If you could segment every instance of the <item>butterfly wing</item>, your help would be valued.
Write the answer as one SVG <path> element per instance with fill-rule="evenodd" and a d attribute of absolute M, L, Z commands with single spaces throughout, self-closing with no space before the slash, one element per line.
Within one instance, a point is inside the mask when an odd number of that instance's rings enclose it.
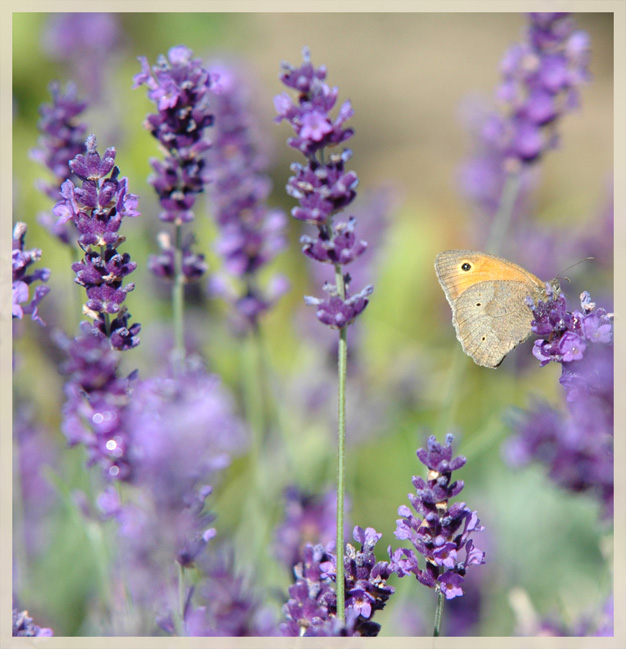
<path fill-rule="evenodd" d="M 455 331 L 464 351 L 479 365 L 492 368 L 497 367 L 511 350 L 521 342 L 527 339 L 531 331 L 532 313 L 523 301 L 528 292 L 528 286 L 521 281 L 483 281 L 468 288 L 455 300 L 451 303 Z"/>

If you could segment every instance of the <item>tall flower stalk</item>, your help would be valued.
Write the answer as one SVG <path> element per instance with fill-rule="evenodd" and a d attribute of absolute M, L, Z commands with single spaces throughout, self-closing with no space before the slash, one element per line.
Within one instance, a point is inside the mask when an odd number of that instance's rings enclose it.
<path fill-rule="evenodd" d="M 287 142 L 306 157 L 306 164 L 293 163 L 291 167 L 293 173 L 287 185 L 287 192 L 299 201 L 299 206 L 292 209 L 292 217 L 315 227 L 315 236 L 304 235 L 301 239 L 303 253 L 318 262 L 330 264 L 334 267 L 335 283 L 323 285 L 328 297 L 324 299 L 306 296 L 306 304 L 317 307 L 316 316 L 322 323 L 339 331 L 338 366 L 338 436 L 337 471 L 337 556 L 344 555 L 343 523 L 345 479 L 345 404 L 347 357 L 347 328 L 366 307 L 373 287 L 368 285 L 358 293 L 351 295 L 349 289 L 350 275 L 344 272 L 344 267 L 363 253 L 367 244 L 356 238 L 354 216 L 345 221 L 336 221 L 337 215 L 355 199 L 358 180 L 355 172 L 344 169 L 353 152 L 345 148 L 338 152 L 328 150 L 346 141 L 353 135 L 353 130 L 343 125 L 354 114 L 350 102 L 344 102 L 335 119 L 330 114 L 337 102 L 338 88 L 331 88 L 325 83 L 326 67 L 315 68 L 311 62 L 310 52 L 306 47 L 303 51 L 304 64 L 297 68 L 283 62 L 282 84 L 298 92 L 296 102 L 285 92 L 275 98 L 276 122 L 286 120 L 297 134 Z M 341 622 L 345 622 L 344 561 L 337 560 L 337 615 Z"/>
<path fill-rule="evenodd" d="M 174 226 L 173 236 L 166 232 L 160 234 L 161 255 L 150 260 L 150 268 L 155 274 L 173 280 L 172 301 L 174 324 L 174 348 L 175 366 L 181 368 L 185 353 L 183 340 L 184 330 L 184 283 L 200 278 L 206 270 L 203 257 L 192 252 L 193 237 L 184 237 L 183 226 L 194 219 L 193 209 L 197 194 L 201 193 L 209 180 L 203 155 L 211 145 L 207 130 L 213 123 L 213 116 L 209 111 L 209 89 L 212 84 L 211 76 L 203 66 L 201 60 L 192 58 L 192 51 L 184 46 L 177 46 L 170 49 L 167 57 L 161 55 L 151 70 L 146 57 L 138 57 L 143 70 L 134 77 L 133 89 L 145 84 L 148 88 L 148 97 L 156 103 L 158 112 L 148 116 L 144 125 L 158 141 L 165 153 L 164 160 L 152 159 L 153 174 L 150 181 L 158 195 L 162 210 L 158 218 Z"/>

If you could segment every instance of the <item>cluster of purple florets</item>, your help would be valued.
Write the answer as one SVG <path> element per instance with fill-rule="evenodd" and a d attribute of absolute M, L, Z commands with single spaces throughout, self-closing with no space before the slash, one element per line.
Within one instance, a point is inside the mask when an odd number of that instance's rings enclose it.
<path fill-rule="evenodd" d="M 546 301 L 540 301 L 535 305 L 530 301 L 534 317 L 532 330 L 540 339 L 535 341 L 532 354 L 544 365 L 551 361 L 566 363 L 583 359 L 587 346 L 592 343 L 608 344 L 612 342 L 613 332 L 613 315 L 593 303 L 588 292 L 581 293 L 581 310 L 568 311 L 566 297 L 561 293 L 557 294 L 548 287 L 548 296 Z"/>
<path fill-rule="evenodd" d="M 412 481 L 416 490 L 416 494 L 409 494 L 409 499 L 416 513 L 422 517 L 415 516 L 406 505 L 399 506 L 398 513 L 402 518 L 398 520 L 395 535 L 398 539 L 410 541 L 416 551 L 426 559 L 424 569 L 420 568 L 417 555 L 412 549 L 400 548 L 393 552 L 389 549 L 392 569 L 401 577 L 412 574 L 423 584 L 444 593 L 448 600 L 463 594 L 462 584 L 469 566 L 484 564 L 484 552 L 474 545 L 471 535 L 484 529 L 480 524 L 477 515 L 461 502 L 450 505 L 449 500 L 460 493 L 464 486 L 463 481 L 452 481 L 452 473 L 465 465 L 466 460 L 463 456 L 452 457 L 452 435 L 448 434 L 443 447 L 432 435 L 429 439 L 427 449 L 418 449 L 417 454 L 419 460 L 429 469 L 428 478 L 413 477 Z"/>
<path fill-rule="evenodd" d="M 128 253 L 120 253 L 117 248 L 126 238 L 118 234 L 123 218 L 137 216 L 138 197 L 128 191 L 128 178 L 119 178 L 119 169 L 115 164 L 115 148 L 108 148 L 102 158 L 97 150 L 96 140 L 93 135 L 86 140 L 86 153 L 77 155 L 70 163 L 71 170 L 83 182 L 80 188 L 70 180 L 66 180 L 61 187 L 61 200 L 54 206 L 54 213 L 58 218 L 58 225 L 72 220 L 79 234 L 78 241 L 85 257 L 71 266 L 76 274 L 75 282 L 85 288 L 87 295 L 84 311 L 94 322 L 94 327 L 109 338 L 113 347 L 121 350 L 130 349 L 138 344 L 139 323 L 128 327 L 128 313 L 123 304 L 127 293 L 134 289 L 134 283 L 124 284 L 124 279 L 136 269 L 136 263 L 132 262 Z M 112 314 L 115 318 L 109 321 Z"/>
<path fill-rule="evenodd" d="M 298 69 L 284 62 L 281 82 L 298 92 L 295 103 L 286 92 L 275 97 L 275 107 L 278 114 L 276 121 L 286 120 L 297 134 L 288 140 L 288 144 L 302 152 L 307 158 L 306 164 L 293 163 L 291 168 L 294 174 L 288 181 L 287 192 L 300 202 L 292 211 L 293 218 L 316 226 L 316 237 L 305 235 L 301 239 L 304 253 L 317 261 L 332 264 L 343 276 L 344 287 L 328 284 L 323 287 L 330 295 L 324 299 L 305 297 L 306 304 L 317 307 L 317 317 L 323 323 L 333 328 L 342 329 L 351 323 L 366 307 L 373 288 L 370 284 L 352 297 L 347 289 L 351 280 L 349 274 L 344 274 L 344 267 L 364 253 L 368 244 L 354 235 L 355 220 L 353 216 L 346 222 L 334 222 L 334 217 L 355 199 L 358 180 L 355 171 L 347 171 L 345 166 L 353 154 L 347 148 L 339 152 L 331 149 L 351 138 L 354 131 L 343 124 L 353 115 L 349 100 L 342 105 L 336 118 L 331 117 L 330 112 L 337 102 L 338 90 L 325 84 L 326 72 L 324 67 L 315 68 L 311 63 L 309 50 L 303 51 L 304 63 Z"/>

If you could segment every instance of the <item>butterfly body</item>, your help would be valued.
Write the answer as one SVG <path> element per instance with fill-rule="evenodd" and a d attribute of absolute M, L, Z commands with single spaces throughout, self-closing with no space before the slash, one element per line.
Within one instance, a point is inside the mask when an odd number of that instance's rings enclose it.
<path fill-rule="evenodd" d="M 545 282 L 523 268 L 505 259 L 481 252 L 466 250 L 449 250 L 438 254 L 435 261 L 436 274 L 452 310 L 452 319 L 456 334 L 464 350 L 477 364 L 495 369 L 513 348 L 529 337 L 533 315 L 525 300 L 528 295 L 535 301 L 547 299 Z M 558 290 L 558 282 L 553 279 L 552 286 Z"/>

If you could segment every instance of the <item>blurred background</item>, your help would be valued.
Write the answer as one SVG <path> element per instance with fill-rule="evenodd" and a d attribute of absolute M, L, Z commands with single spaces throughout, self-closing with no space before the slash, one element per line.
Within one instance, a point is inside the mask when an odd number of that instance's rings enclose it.
<path fill-rule="evenodd" d="M 349 333 L 348 442 L 347 473 L 351 526 L 373 527 L 384 534 L 376 553 L 385 560 L 387 545 L 400 545 L 393 535 L 398 506 L 407 502 L 412 476 L 425 474 L 414 453 L 432 435 L 455 434 L 455 453 L 468 457 L 457 477 L 466 483 L 460 498 L 477 512 L 486 529 L 475 541 L 487 554 L 487 564 L 469 575 L 467 595 L 449 605 L 443 619 L 466 619 L 458 635 L 510 635 L 519 630 L 524 610 L 573 624 L 582 617 L 597 615 L 611 587 L 610 527 L 601 521 L 598 504 L 590 495 L 567 493 L 552 484 L 539 464 L 513 471 L 502 458 L 503 444 L 511 435 L 515 409 L 528 409 L 537 396 L 563 409 L 557 364 L 540 368 L 527 343 L 511 353 L 496 372 L 478 366 L 462 353 L 451 323 L 449 307 L 435 277 L 433 261 L 439 250 L 480 246 L 482 224 L 463 186 L 463 168 L 473 153 L 472 115 L 478 105 L 492 106 L 506 48 L 523 38 L 527 17 L 518 13 L 246 14 L 110 14 L 112 37 L 99 57 L 98 76 L 81 68 L 80 57 L 65 58 L 54 33 L 56 14 L 13 14 L 13 220 L 28 223 L 27 246 L 43 250 L 41 265 L 51 269 L 50 294 L 40 305 L 47 329 L 25 319 L 15 340 L 15 403 L 27 404 L 39 430 L 31 448 L 17 447 L 14 465 L 14 533 L 18 534 L 24 520 L 36 520 L 38 539 L 27 547 L 14 535 L 18 563 L 13 588 L 40 625 L 54 627 L 56 635 L 90 635 L 89 600 L 96 590 L 93 557 L 81 552 L 86 528 L 62 495 L 87 484 L 83 449 L 67 449 L 59 427 L 64 390 L 49 337 L 53 327 L 76 335 L 83 290 L 74 284 L 69 255 L 37 221 L 38 213 L 52 209 L 51 200 L 33 188 L 37 179 L 51 176 L 28 156 L 38 139 L 39 105 L 50 102 L 49 82 L 74 80 L 89 105 L 82 118 L 97 137 L 100 151 L 115 146 L 118 165 L 139 198 L 141 217 L 124 222 L 125 246 L 139 266 L 132 278 L 137 287 L 126 300 L 134 321 L 142 322 L 141 345 L 123 356 L 123 371 L 158 372 L 169 325 L 169 292 L 146 270 L 147 257 L 156 252 L 158 201 L 148 181 L 150 158 L 161 155 L 142 121 L 155 109 L 144 88 L 131 89 L 143 55 L 152 65 L 174 45 L 186 45 L 209 66 L 212 60 L 236 61 L 247 68 L 254 92 L 253 106 L 268 148 L 273 189 L 268 203 L 289 212 L 295 203 L 284 191 L 292 161 L 303 162 L 299 153 L 286 145 L 290 127 L 274 123 L 273 97 L 284 90 L 279 80 L 281 60 L 300 66 L 303 46 L 310 47 L 314 66 L 326 65 L 329 85 L 339 87 L 339 104 L 349 98 L 354 109 L 351 168 L 359 175 L 358 199 L 351 208 L 369 248 L 358 280 L 375 284 L 370 304 Z M 578 307 L 578 294 L 587 289 L 598 304 L 612 309 L 613 14 L 575 14 L 576 26 L 588 32 L 591 41 L 590 82 L 581 89 L 580 107 L 559 122 L 560 146 L 539 162 L 525 216 L 551 237 L 551 248 L 533 248 L 523 240 L 507 240 L 503 254 L 545 280 L 566 273 L 564 288 L 572 308 Z M 322 296 L 320 277 L 300 251 L 301 224 L 289 218 L 289 246 L 271 266 L 288 277 L 292 287 L 262 323 L 281 433 L 297 451 L 287 464 L 279 447 L 272 462 L 277 522 L 281 515 L 280 488 L 290 484 L 318 494 L 334 486 L 336 421 L 335 332 L 328 331 L 303 304 L 303 295 Z M 186 335 L 239 400 L 241 389 L 240 341 L 229 326 L 228 305 L 202 295 L 202 287 L 190 296 Z M 435 594 L 407 578 L 393 581 L 399 594 L 377 618 L 384 635 L 430 635 Z M 220 533 L 227 537 L 240 523 L 238 505 L 246 488 L 244 460 L 235 461 L 212 497 Z M 207 255 L 210 275 L 222 263 L 212 249 L 215 232 L 208 201 L 199 198 L 193 227 L 200 251 Z M 31 501 L 23 491 L 24 472 L 40 481 Z M 286 591 L 290 575 L 278 574 L 272 587 Z M 596 257 L 566 271 L 587 256 Z"/>

